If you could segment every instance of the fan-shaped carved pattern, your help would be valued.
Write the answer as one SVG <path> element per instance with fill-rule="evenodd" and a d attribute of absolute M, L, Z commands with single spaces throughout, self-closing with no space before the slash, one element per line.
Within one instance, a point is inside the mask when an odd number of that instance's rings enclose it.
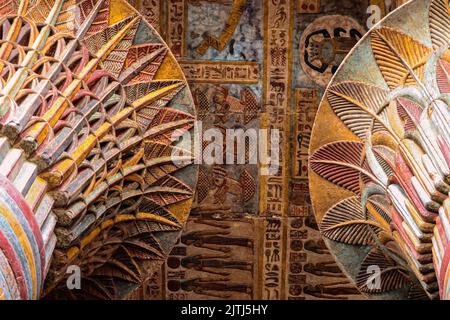
<path fill-rule="evenodd" d="M 39 229 L 33 237 L 39 245 L 35 260 L 40 262 L 28 272 L 27 264 L 14 265 L 8 298 L 38 298 L 46 279 L 45 294 L 56 297 L 115 298 L 144 279 L 150 266 L 159 264 L 175 241 L 188 215 L 195 185 L 192 178 L 186 179 L 191 153 L 177 145 L 178 137 L 192 128 L 195 118 L 192 99 L 184 77 L 171 75 L 181 72 L 166 72 L 168 60 L 171 68 L 180 68 L 170 62 L 173 58 L 167 47 L 154 30 L 132 7 L 122 0 L 14 0 L 0 2 L 0 24 L 3 29 L 0 56 L 0 171 L 17 190 L 24 212 L 33 212 L 31 224 Z M 66 270 L 69 265 L 79 265 L 83 275 L 83 289 L 76 294 L 65 289 Z M 22 234 L 18 234 L 19 250 L 29 246 Z M 2 256 L 0 273 L 9 272 Z M 23 273 L 28 282 L 21 281 Z"/>
<path fill-rule="evenodd" d="M 449 298 L 448 272 L 450 192 L 450 109 L 448 104 L 450 52 L 449 46 L 450 24 L 448 0 L 425 0 L 425 7 L 423 1 L 415 0 L 400 8 L 408 18 L 405 26 L 399 25 L 404 20 L 394 18 L 403 12 L 394 13 L 369 33 L 354 52 L 347 57 L 325 94 L 325 101 L 320 108 L 316 121 L 312 136 L 310 169 L 321 177 L 310 175 L 311 186 L 321 186 L 320 190 L 311 189 L 318 218 L 323 236 L 351 247 L 357 255 L 365 254 L 362 247 L 369 245 L 371 249 L 357 270 L 353 262 L 340 261 L 351 274 L 359 273 L 353 279 L 361 290 L 369 295 L 393 292 L 400 294 L 398 289 L 406 288 L 404 297 L 420 297 L 419 282 L 429 298 Z M 367 287 L 368 275 L 364 269 L 379 260 L 382 267 L 381 286 L 375 289 Z M 326 193 L 329 184 L 324 184 L 323 179 L 343 189 L 333 199 L 345 199 L 335 203 L 318 195 Z M 366 226 L 372 222 L 368 216 L 374 217 L 380 230 L 368 233 Z M 417 18 L 417 10 L 429 9 L 427 19 Z M 387 248 L 387 243 L 395 243 L 400 250 L 393 252 Z M 330 119 L 326 111 L 330 106 L 336 118 Z M 353 192 L 358 198 L 349 198 L 345 190 Z M 428 35 L 416 39 L 424 30 L 429 31 Z M 338 261 L 344 251 L 335 250 Z M 323 125 L 326 118 L 333 126 Z M 348 128 L 352 134 L 343 132 L 342 128 Z M 376 65 L 380 73 L 372 72 Z M 350 68 L 356 69 L 353 75 Z M 417 32 L 409 27 L 418 28 Z"/>

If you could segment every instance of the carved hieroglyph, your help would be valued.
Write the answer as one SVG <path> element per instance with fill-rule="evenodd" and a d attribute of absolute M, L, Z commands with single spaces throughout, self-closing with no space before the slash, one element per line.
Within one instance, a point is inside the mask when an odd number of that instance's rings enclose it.
<path fill-rule="evenodd" d="M 330 15 L 321 17 L 312 22 L 305 30 L 302 35 L 300 51 L 300 62 L 303 69 L 306 73 L 314 82 L 323 87 L 326 87 L 344 58 L 359 40 L 365 32 L 364 28 L 355 20 L 351 17 L 338 15 Z"/>
<path fill-rule="evenodd" d="M 0 2 L 0 22 L 2 38 L 0 46 L 0 299 L 34 299 L 40 296 L 46 280 L 45 293 L 53 297 L 116 298 L 125 294 L 154 268 L 158 266 L 169 252 L 185 222 L 190 209 L 197 170 L 184 162 L 173 162 L 172 151 L 177 150 L 179 160 L 192 158 L 176 138 L 193 126 L 195 112 L 191 95 L 180 68 L 164 43 L 153 28 L 124 0 L 13 0 Z M 67 291 L 66 280 L 69 265 L 81 269 L 81 290 Z"/>
<path fill-rule="evenodd" d="M 449 277 L 450 201 L 448 197 L 450 189 L 450 114 L 449 109 L 450 95 L 450 52 L 449 47 L 450 21 L 448 0 L 414 0 L 393 13 L 371 31 L 352 51 L 338 71 L 328 88 L 319 110 L 313 131 L 310 152 L 310 184 L 315 212 L 322 233 L 341 266 L 362 292 L 379 297 L 402 298 L 424 298 L 424 292 L 431 298 L 450 298 Z"/>

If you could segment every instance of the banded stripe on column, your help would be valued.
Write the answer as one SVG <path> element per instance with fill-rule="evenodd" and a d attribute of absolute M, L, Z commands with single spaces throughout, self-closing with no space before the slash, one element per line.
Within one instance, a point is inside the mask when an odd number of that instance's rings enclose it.
<path fill-rule="evenodd" d="M 37 299 L 39 295 L 44 278 L 45 268 L 45 250 L 40 229 L 31 210 L 22 195 L 5 176 L 0 174 L 0 188 L 2 191 L 0 194 L 0 248 L 7 260 L 1 262 L 3 272 L 7 268 L 7 263 L 11 269 L 14 276 L 10 281 L 10 286 L 2 286 L 2 292 L 5 297 L 9 297 L 13 299 Z M 10 291 L 10 287 L 14 287 L 14 281 L 18 288 L 19 298 L 16 291 Z M 10 277 L 10 272 L 4 272 L 2 277 Z M 6 278 L 4 282 L 6 285 Z"/>

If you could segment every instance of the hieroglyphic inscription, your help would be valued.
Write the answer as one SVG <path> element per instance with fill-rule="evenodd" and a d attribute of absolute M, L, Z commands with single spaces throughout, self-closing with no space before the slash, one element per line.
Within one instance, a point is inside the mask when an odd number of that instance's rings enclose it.
<path fill-rule="evenodd" d="M 308 164 L 308 152 L 311 132 L 318 107 L 318 89 L 309 89 L 297 88 L 295 91 L 295 101 L 294 110 L 295 114 L 293 144 L 294 148 L 293 177 L 305 179 L 307 178 Z"/>
<path fill-rule="evenodd" d="M 259 68 L 256 62 L 211 61 L 184 60 L 180 62 L 186 77 L 189 82 L 206 83 L 225 83 L 248 84 L 254 84 L 259 82 Z"/>
<path fill-rule="evenodd" d="M 321 1 L 319 0 L 299 0 L 298 3 L 298 8 L 297 6 L 298 13 L 319 13 L 320 11 Z"/>
<path fill-rule="evenodd" d="M 291 30 L 295 5 L 294 1 L 266 1 L 265 8 L 264 80 L 264 88 L 263 99 L 266 110 L 265 124 L 269 131 L 275 129 L 280 131 L 280 166 L 278 172 L 272 176 L 261 179 L 261 185 L 260 212 L 265 218 L 263 226 L 263 250 L 261 283 L 262 299 L 285 299 L 284 281 L 286 246 L 286 227 L 283 219 L 287 217 L 288 203 L 288 181 L 290 172 L 288 164 L 289 139 L 290 135 L 290 95 L 292 30 Z"/>
<path fill-rule="evenodd" d="M 263 256 L 262 277 L 262 299 L 273 300 L 277 300 L 281 299 L 282 285 L 283 259 L 282 261 L 283 245 L 283 219 L 279 217 L 273 217 L 264 219 L 263 228 L 264 228 L 263 241 L 264 245 L 262 249 Z"/>
<path fill-rule="evenodd" d="M 127 0 L 130 4 L 140 12 L 146 19 L 158 32 L 165 31 L 162 27 L 162 20 L 163 16 L 162 12 L 163 8 L 163 0 Z"/>
<path fill-rule="evenodd" d="M 290 48 L 292 42 L 290 26 L 292 10 L 292 3 L 288 2 L 283 2 L 271 1 L 266 3 L 266 12 L 265 23 L 267 24 L 265 45 L 264 86 L 264 103 L 266 107 L 267 121 L 267 126 L 269 130 L 276 129 L 280 130 L 280 142 L 281 150 L 286 150 L 289 146 L 289 135 L 290 81 L 290 67 L 289 69 L 291 55 Z M 281 209 L 274 212 L 267 210 L 266 214 L 273 214 L 282 215 L 286 210 L 286 201 L 287 191 L 284 185 L 288 177 L 289 171 L 286 165 L 288 160 L 285 153 L 281 151 L 280 158 L 280 168 L 276 176 L 282 178 L 282 182 L 280 186 L 283 203 Z"/>
<path fill-rule="evenodd" d="M 175 57 L 182 57 L 185 52 L 185 37 L 186 7 L 187 5 L 186 0 L 171 0 L 167 2 L 167 26 L 166 41 L 168 45 L 171 49 Z"/>

